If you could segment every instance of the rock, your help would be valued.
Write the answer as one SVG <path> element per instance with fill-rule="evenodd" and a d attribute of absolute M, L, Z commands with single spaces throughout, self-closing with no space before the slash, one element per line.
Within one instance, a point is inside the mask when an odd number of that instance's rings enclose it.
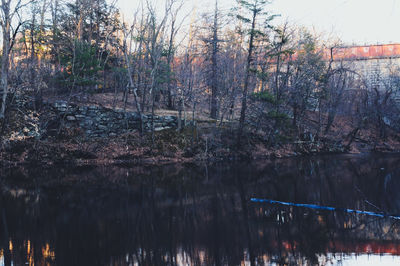
<path fill-rule="evenodd" d="M 177 120 L 177 118 L 173 116 L 165 116 L 164 115 L 163 120 L 167 122 L 172 122 Z"/>
<path fill-rule="evenodd" d="M 103 121 L 109 121 L 114 120 L 112 117 L 106 114 L 101 114 L 100 116 L 100 120 Z"/>
<path fill-rule="evenodd" d="M 67 102 L 65 101 L 58 101 L 54 103 L 54 107 L 57 108 L 61 108 L 59 107 L 63 108 L 66 108 L 67 106 Z"/>
<path fill-rule="evenodd" d="M 390 119 L 386 117 L 383 117 L 383 121 L 386 125 L 390 127 L 392 124 Z"/>
<path fill-rule="evenodd" d="M 87 120 L 84 120 L 84 125 L 90 127 L 92 127 L 94 123 L 94 121 L 89 119 L 85 119 Z"/>
<path fill-rule="evenodd" d="M 106 131 L 108 130 L 108 126 L 103 125 L 99 125 L 97 126 L 99 130 Z"/>
<path fill-rule="evenodd" d="M 32 131 L 28 133 L 28 136 L 33 137 L 40 137 L 40 133 L 33 131 Z"/>
<path fill-rule="evenodd" d="M 157 127 L 153 129 L 155 130 L 153 131 L 158 132 L 164 130 L 171 129 L 171 127 Z"/>
<path fill-rule="evenodd" d="M 59 101 L 50 105 L 52 105 L 56 113 L 58 113 L 59 117 L 65 117 L 65 128 L 75 128 L 78 126 L 85 132 L 87 137 L 116 137 L 120 133 L 131 132 L 140 130 L 141 126 L 141 118 L 137 112 L 125 112 L 122 110 L 114 110 L 95 105 L 87 106 L 78 106 L 74 104 L 69 104 L 65 101 Z M 158 116 L 154 115 L 154 123 L 155 131 L 160 131 L 177 127 L 177 117 L 169 115 L 167 116 Z M 144 130 L 148 132 L 151 131 L 153 117 L 150 115 L 142 115 L 142 119 Z M 25 133 L 30 132 L 29 128 Z"/>
<path fill-rule="evenodd" d="M 66 101 L 58 101 L 54 103 L 53 106 L 57 111 L 62 112 L 66 112 L 68 108 L 68 105 Z"/>
<path fill-rule="evenodd" d="M 78 109 L 80 112 L 86 112 L 88 109 L 88 107 L 86 106 L 79 106 Z"/>

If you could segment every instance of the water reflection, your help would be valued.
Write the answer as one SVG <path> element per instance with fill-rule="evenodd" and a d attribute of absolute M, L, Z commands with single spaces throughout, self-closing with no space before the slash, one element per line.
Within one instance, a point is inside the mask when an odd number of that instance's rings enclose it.
<path fill-rule="evenodd" d="M 351 214 L 249 203 L 251 197 L 271 198 L 277 200 L 400 214 L 400 157 L 364 157 L 330 156 L 258 163 L 225 164 L 203 167 L 177 165 L 162 167 L 139 167 L 131 168 L 122 166 L 81 168 L 33 168 L 2 170 L 0 208 L 0 265 L 208 265 L 255 265 L 274 264 L 279 265 L 347 263 L 352 262 L 365 263 L 369 261 L 399 262 L 400 244 L 400 225 L 394 220 Z"/>

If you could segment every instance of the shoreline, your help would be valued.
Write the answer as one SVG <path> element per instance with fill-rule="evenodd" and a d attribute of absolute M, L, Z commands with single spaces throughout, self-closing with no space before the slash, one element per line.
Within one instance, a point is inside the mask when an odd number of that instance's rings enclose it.
<path fill-rule="evenodd" d="M 400 151 L 396 150 L 388 151 L 382 151 L 371 149 L 360 151 L 323 151 L 304 153 L 290 151 L 283 152 L 279 149 L 270 149 L 267 154 L 262 154 L 256 151 L 253 153 L 243 152 L 231 152 L 222 156 L 215 156 L 211 154 L 194 154 L 194 156 L 184 157 L 181 151 L 173 156 L 169 156 L 155 155 L 151 156 L 135 155 L 134 152 L 121 155 L 115 158 L 107 157 L 101 158 L 83 159 L 78 156 L 71 155 L 71 157 L 60 160 L 50 160 L 49 158 L 55 158 L 62 157 L 62 153 L 50 153 L 48 158 L 41 158 L 44 160 L 7 160 L 6 157 L 11 157 L 10 153 L 2 151 L 0 157 L 0 165 L 5 168 L 38 166 L 47 167 L 53 167 L 58 165 L 75 167 L 92 166 L 123 166 L 127 167 L 146 166 L 161 166 L 179 164 L 194 164 L 196 165 L 207 164 L 250 161 L 249 162 L 265 160 L 274 160 L 300 158 L 305 157 L 338 155 L 339 156 L 362 156 L 377 155 L 386 156 L 400 155 Z M 79 153 L 84 151 L 75 149 L 62 151 L 68 153 Z M 96 156 L 103 153 L 99 152 Z"/>

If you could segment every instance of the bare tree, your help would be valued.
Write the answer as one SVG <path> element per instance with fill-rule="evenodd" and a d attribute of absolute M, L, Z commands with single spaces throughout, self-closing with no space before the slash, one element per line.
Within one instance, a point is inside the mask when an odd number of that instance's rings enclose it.
<path fill-rule="evenodd" d="M 155 8 L 151 4 L 148 0 L 147 3 L 147 8 L 149 15 L 147 26 L 147 37 L 144 42 L 150 59 L 151 65 L 151 72 L 150 76 L 151 78 L 149 91 L 152 98 L 151 109 L 152 118 L 151 121 L 151 125 L 152 139 L 154 144 L 154 124 L 155 106 L 156 94 L 160 91 L 157 91 L 159 86 L 157 78 L 158 72 L 160 67 L 161 61 L 163 55 L 163 51 L 166 39 L 166 25 L 170 11 L 175 2 L 174 0 L 166 1 L 164 15 L 160 21 L 158 21 Z"/>
<path fill-rule="evenodd" d="M 131 61 L 128 46 L 128 39 L 134 26 L 134 23 L 129 30 L 126 27 L 126 25 L 124 25 L 123 30 L 124 37 L 123 42 L 122 52 L 123 52 L 127 69 L 127 73 L 129 81 L 129 88 L 133 89 L 134 99 L 136 107 L 136 109 L 142 121 L 142 109 L 140 105 L 139 98 L 137 93 L 137 89 L 133 80 L 133 73 L 131 65 Z"/>
<path fill-rule="evenodd" d="M 174 86 L 176 86 L 174 71 L 174 61 L 176 50 L 176 42 L 175 38 L 181 27 L 186 17 L 186 16 L 179 22 L 177 21 L 178 15 L 183 6 L 184 2 L 180 0 L 177 7 L 171 8 L 170 13 L 171 11 L 170 18 L 170 29 L 167 54 L 168 81 L 167 84 L 167 105 L 170 109 L 174 107 L 173 100 L 173 93 L 172 91 Z"/>
<path fill-rule="evenodd" d="M 20 0 L 16 1 L 10 0 L 2 0 L 0 8 L 0 24 L 2 31 L 3 44 L 2 47 L 1 72 L 1 86 L 3 95 L 2 96 L 2 104 L 0 112 L 0 119 L 4 119 L 7 102 L 7 97 L 9 92 L 8 81 L 8 77 L 10 61 L 10 53 L 12 48 L 14 44 L 15 39 L 19 29 L 23 22 L 20 13 L 21 9 L 28 5 L 32 0 L 26 1 Z M 16 19 L 18 21 L 13 21 Z"/>
<path fill-rule="evenodd" d="M 217 120 L 218 112 L 218 105 L 217 101 L 218 89 L 218 74 L 217 63 L 218 65 L 217 59 L 219 48 L 218 42 L 220 41 L 218 36 L 219 26 L 219 19 L 218 0 L 216 0 L 215 3 L 214 19 L 212 28 L 211 51 L 211 100 L 210 117 Z"/>

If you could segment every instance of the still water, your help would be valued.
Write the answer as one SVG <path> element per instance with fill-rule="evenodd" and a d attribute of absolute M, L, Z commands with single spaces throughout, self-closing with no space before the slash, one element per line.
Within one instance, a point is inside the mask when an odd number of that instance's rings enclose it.
<path fill-rule="evenodd" d="M 394 214 L 400 214 L 400 156 L 323 156 L 259 162 L 196 166 L 192 165 L 172 165 L 160 167 L 131 167 L 127 166 L 85 167 L 81 168 L 62 166 L 47 168 L 35 167 L 0 170 L 0 265 L 178 265 L 400 265 L 400 220 L 362 215 L 249 202 L 254 197 L 297 203 L 304 203 Z"/>

